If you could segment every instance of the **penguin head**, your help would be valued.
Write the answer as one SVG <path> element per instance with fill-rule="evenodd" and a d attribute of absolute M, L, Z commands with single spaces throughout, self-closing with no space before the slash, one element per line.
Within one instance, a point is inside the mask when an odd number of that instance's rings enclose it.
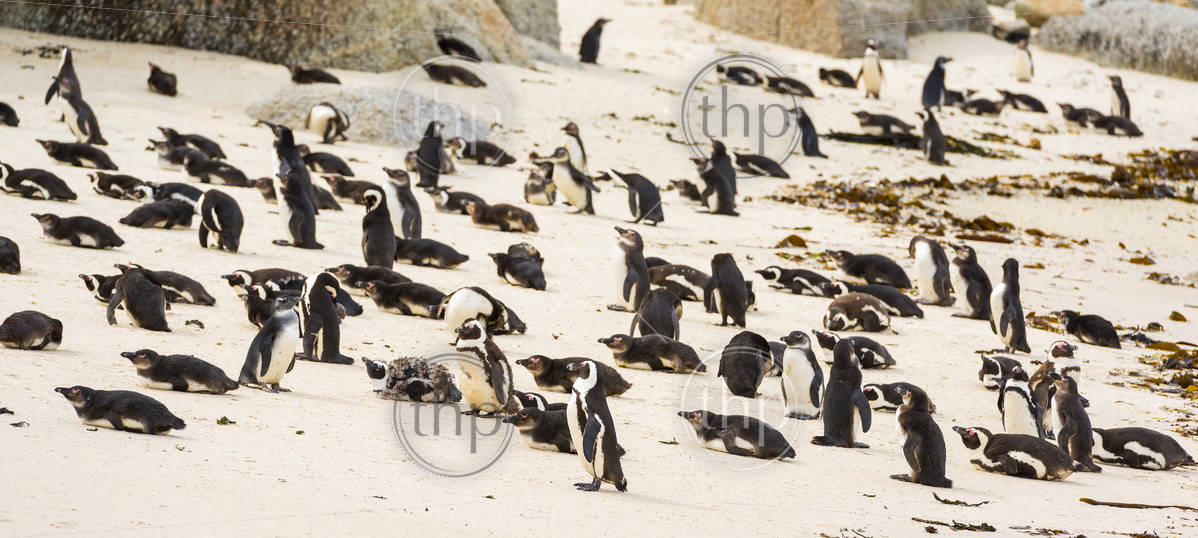
<path fill-rule="evenodd" d="M 424 134 L 425 137 L 432 137 L 436 138 L 441 136 L 441 131 L 443 124 L 438 121 L 434 120 L 429 123 Z"/>
<path fill-rule="evenodd" d="M 678 411 L 677 415 L 685 419 L 696 429 L 706 429 L 714 427 L 715 418 L 715 414 L 704 410 L 684 411 Z"/>
<path fill-rule="evenodd" d="M 36 139 L 36 141 L 47 151 L 52 151 L 58 144 L 58 142 L 47 140 Z"/>
<path fill-rule="evenodd" d="M 928 398 L 926 393 L 921 390 L 913 390 L 910 388 L 901 386 L 896 389 L 903 401 L 902 406 L 903 410 L 914 410 L 928 412 L 933 412 L 934 408 Z"/>
<path fill-rule="evenodd" d="M 534 355 L 527 358 L 516 361 L 517 364 L 526 368 L 531 372 L 536 373 L 543 371 L 551 361 L 545 355 Z"/>
<path fill-rule="evenodd" d="M 1122 81 L 1120 76 L 1116 75 L 1112 75 L 1108 77 L 1113 87 L 1118 88 L 1122 88 Z"/>
<path fill-rule="evenodd" d="M 617 226 L 613 228 L 619 234 L 621 247 L 625 247 L 627 249 L 634 249 L 643 245 L 642 240 L 638 232 Z"/>
<path fill-rule="evenodd" d="M 777 280 L 781 275 L 781 268 L 777 266 L 770 266 L 764 269 L 754 271 L 760 275 L 766 280 Z"/>
<path fill-rule="evenodd" d="M 866 46 L 867 51 L 873 51 L 876 53 L 878 47 L 878 43 L 876 39 L 868 39 Z"/>
<path fill-rule="evenodd" d="M 130 361 L 136 368 L 144 368 L 152 366 L 160 359 L 160 355 L 154 351 L 149 349 L 141 349 L 133 352 L 122 352 L 120 355 Z"/>
<path fill-rule="evenodd" d="M 820 282 L 816 284 L 816 288 L 824 297 L 831 298 L 837 297 L 843 293 L 843 291 L 839 283 L 829 281 L 827 282 Z"/>
<path fill-rule="evenodd" d="M 567 365 L 566 370 L 574 377 L 578 379 L 590 379 L 593 371 L 595 367 L 592 361 L 587 360 L 587 361 L 574 362 Z"/>
<path fill-rule="evenodd" d="M 1028 42 L 1027 39 L 1020 39 L 1017 44 L 1017 48 L 1021 50 L 1026 50 L 1028 46 Z"/>
<path fill-rule="evenodd" d="M 482 322 L 478 319 L 469 319 L 456 329 L 455 333 L 460 341 L 466 342 L 481 341 L 486 339 L 486 331 Z"/>
<path fill-rule="evenodd" d="M 625 351 L 629 346 L 630 336 L 622 334 L 615 334 L 610 337 L 604 338 L 599 338 L 598 342 L 615 351 Z"/>
<path fill-rule="evenodd" d="M 976 254 L 973 248 L 965 244 L 951 244 L 949 245 L 956 257 L 956 259 L 964 263 L 970 263 L 976 261 Z"/>
<path fill-rule="evenodd" d="M 861 390 L 866 399 L 872 402 L 878 400 L 881 396 L 881 392 L 877 384 L 868 384 L 863 386 Z"/>
<path fill-rule="evenodd" d="M 290 310 L 296 306 L 299 302 L 301 298 L 291 295 L 279 295 L 274 300 L 274 309 L 276 313 Z"/>
<path fill-rule="evenodd" d="M 811 332 L 815 337 L 818 344 L 824 349 L 833 350 L 837 342 L 841 339 L 839 336 L 831 332 L 818 330 L 812 330 Z"/>
<path fill-rule="evenodd" d="M 952 61 L 953 60 L 951 57 L 943 56 L 939 56 L 935 61 L 935 65 L 938 67 L 943 67 L 943 65 Z"/>
<path fill-rule="evenodd" d="M 953 430 L 961 436 L 963 445 L 970 450 L 978 450 L 992 435 L 989 430 L 979 427 L 972 427 L 968 428 L 959 426 L 953 426 Z"/>
<path fill-rule="evenodd" d="M 696 168 L 701 175 L 712 169 L 714 165 L 713 165 L 709 159 L 700 157 L 701 158 L 691 158 L 692 162 L 696 164 Z"/>
<path fill-rule="evenodd" d="M 58 387 L 53 390 L 61 394 L 76 407 L 82 407 L 88 404 L 95 394 L 95 390 L 84 386 L 75 386 L 71 387 Z"/>
<path fill-rule="evenodd" d="M 534 407 L 525 407 L 514 414 L 504 418 L 501 422 L 512 424 L 518 428 L 524 429 L 533 427 L 538 423 L 543 415 L 542 411 Z"/>
<path fill-rule="evenodd" d="M 301 157 L 305 157 L 310 155 L 311 151 L 307 144 L 297 144 L 296 148 L 298 152 Z"/>
<path fill-rule="evenodd" d="M 789 348 L 806 349 L 810 349 L 810 341 L 807 335 L 801 331 L 792 331 L 791 333 L 779 339 Z"/>
<path fill-rule="evenodd" d="M 383 170 L 390 180 L 402 187 L 408 185 L 410 181 L 410 176 L 405 170 L 393 169 L 384 167 Z"/>
<path fill-rule="evenodd" d="M 852 253 L 846 250 L 835 250 L 829 249 L 824 252 L 824 254 L 831 257 L 837 264 L 842 264 L 852 258 Z"/>
<path fill-rule="evenodd" d="M 380 205 L 384 199 L 382 191 L 377 188 L 371 188 L 362 193 L 362 198 L 366 205 L 368 212 L 372 211 Z"/>
<path fill-rule="evenodd" d="M 830 331 L 837 331 L 844 330 L 848 325 L 847 318 L 844 313 L 839 311 L 835 312 L 831 312 L 826 313 L 823 319 L 824 327 Z"/>
<path fill-rule="evenodd" d="M 838 369 L 859 368 L 860 362 L 855 345 L 852 340 L 846 339 L 842 339 L 838 341 L 833 349 L 833 368 Z"/>
<path fill-rule="evenodd" d="M 579 128 L 576 123 L 571 121 L 561 128 L 562 131 L 571 136 L 579 136 Z"/>
<path fill-rule="evenodd" d="M 386 369 L 386 364 L 381 361 L 371 359 L 363 357 L 361 360 L 365 366 L 369 379 L 382 379 L 385 377 Z"/>
<path fill-rule="evenodd" d="M 51 214 L 41 214 L 31 213 L 31 216 L 37 220 L 44 230 L 48 230 L 57 226 L 60 220 L 58 216 Z"/>
<path fill-rule="evenodd" d="M 1049 355 L 1054 358 L 1062 357 L 1066 357 L 1070 358 L 1074 357 L 1074 353 L 1079 347 L 1063 340 L 1062 340 L 1053 343 L 1048 350 Z M 1071 311 L 1064 311 L 1061 313 L 1069 313 L 1075 316 L 1078 313 Z"/>
<path fill-rule="evenodd" d="M 568 149 L 564 147 L 557 147 L 549 160 L 554 163 L 559 164 L 566 163 L 570 161 L 570 154 Z"/>

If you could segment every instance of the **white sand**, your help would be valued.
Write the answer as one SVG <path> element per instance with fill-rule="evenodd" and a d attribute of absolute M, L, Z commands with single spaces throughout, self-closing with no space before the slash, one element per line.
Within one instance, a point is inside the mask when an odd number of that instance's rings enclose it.
<path fill-rule="evenodd" d="M 35 308 L 64 321 L 64 346 L 55 352 L 1 351 L 0 404 L 16 411 L 3 422 L 27 421 L 29 428 L 4 429 L 0 534 L 339 534 L 454 531 L 599 534 L 860 533 L 895 536 L 923 532 L 912 517 L 990 523 L 1008 535 L 1012 526 L 1046 527 L 1095 536 L 1107 531 L 1192 535 L 1198 525 L 1192 512 L 1091 507 L 1076 498 L 1190 505 L 1198 489 L 1194 470 L 1151 472 L 1114 467 L 1051 484 L 973 470 L 952 425 L 1001 428 L 993 394 L 976 383 L 976 350 L 998 345 L 986 323 L 950 318 L 948 309 L 928 308 L 926 320 L 896 319 L 896 333 L 876 336 L 899 360 L 895 370 L 865 372 L 867 382 L 909 381 L 925 388 L 938 405 L 954 490 L 936 490 L 942 497 L 990 503 L 976 508 L 942 505 L 924 488 L 887 479 L 907 470 L 892 415 L 875 413 L 867 450 L 817 448 L 808 443 L 821 424 L 783 422 L 778 378 L 767 378 L 761 389 L 764 419 L 783 430 L 799 454 L 795 460 L 745 471 L 746 460 L 697 448 L 678 412 L 687 377 L 622 369 L 634 388 L 611 401 L 631 491 L 577 494 L 570 484 L 587 479 L 575 456 L 530 450 L 517 438 L 495 466 L 472 478 L 444 479 L 419 468 L 403 453 L 391 429 L 391 403 L 375 399 L 362 368 L 300 362 L 282 383 L 295 392 L 276 396 L 244 388 L 222 397 L 138 389 L 134 371 L 118 352 L 143 348 L 202 356 L 236 377 L 254 330 L 221 274 L 239 268 L 287 267 L 307 273 L 342 263 L 360 263 L 360 207 L 320 215 L 320 253 L 277 247 L 269 241 L 283 236 L 276 217 L 254 189 L 229 189 L 247 216 L 240 254 L 200 250 L 194 232 L 129 229 L 115 222 L 136 206 L 91 193 L 85 170 L 62 166 L 46 157 L 34 138 L 69 139 L 40 102 L 57 62 L 14 54 L 13 49 L 60 42 L 75 47 L 77 71 L 122 172 L 155 181 L 187 181 L 183 173 L 159 170 L 145 143 L 159 125 L 212 136 L 251 178 L 272 174 L 271 135 L 244 115 L 245 106 L 290 85 L 285 69 L 232 56 L 143 45 L 115 44 L 2 30 L 3 98 L 22 115 L 19 129 L 0 128 L 3 162 L 55 171 L 81 195 L 71 205 L 0 197 L 9 220 L 2 233 L 21 245 L 24 272 L 0 277 L 0 313 Z M 680 99 L 653 88 L 682 89 L 699 66 L 731 49 L 761 52 L 790 67 L 822 97 L 804 104 L 820 130 L 858 131 L 852 110 L 890 111 L 913 123 L 917 91 L 933 56 L 951 51 L 950 88 L 1021 88 L 1048 103 L 1067 100 L 1105 110 L 1107 72 L 1123 74 L 1144 139 L 1065 133 L 1060 116 L 1006 112 L 1001 122 L 948 113 L 940 120 L 947 134 L 971 139 L 973 130 L 1000 132 L 1024 141 L 1033 136 L 1024 125 L 1057 125 L 1062 135 L 1042 136 L 1043 152 L 1010 147 L 1024 158 L 1003 161 L 950 155 L 954 168 L 930 167 L 916 152 L 823 142 L 828 161 L 796 158 L 786 164 L 796 182 L 918 177 L 946 174 L 953 179 L 1093 168 L 1058 155 L 1102 152 L 1111 160 L 1143 147 L 1189 147 L 1198 110 L 1191 106 L 1198 84 L 1097 65 L 1037 50 L 1037 81 L 1018 85 L 1009 81 L 1009 46 L 983 35 L 935 34 L 912 39 L 912 60 L 885 63 L 888 82 L 881 102 L 867 104 L 860 93 L 818 85 L 816 67 L 837 65 L 855 73 L 857 64 L 742 38 L 693 21 L 687 7 L 562 1 L 563 49 L 573 54 L 583 30 L 599 15 L 611 17 L 598 65 L 575 71 L 541 64 L 539 73 L 497 64 L 484 67 L 506 79 L 519 117 L 506 148 L 522 160 L 529 150 L 551 151 L 567 118 L 580 124 L 594 169 L 638 170 L 661 185 L 671 178 L 696 178 L 685 147 L 665 141 L 664 128 L 629 120 L 639 114 L 674 121 Z M 976 243 L 992 280 L 1008 255 L 1047 269 L 1023 271 L 1024 310 L 1041 312 L 1075 306 L 1127 326 L 1163 322 L 1165 340 L 1196 339 L 1194 324 L 1167 321 L 1171 309 L 1197 320 L 1198 290 L 1149 283 L 1118 245 L 1150 250 L 1160 271 L 1185 274 L 1196 269 L 1198 210 L 1177 202 L 1058 200 L 1021 196 L 1009 200 L 965 198 L 952 207 L 961 217 L 988 216 L 1092 242 L 1070 250 Z M 627 330 L 630 316 L 603 309 L 614 298 L 609 257 L 617 226 L 627 220 L 626 192 L 607 183 L 596 197 L 597 217 L 571 215 L 569 207 L 532 207 L 542 233 L 526 236 L 478 230 L 464 217 L 437 213 L 421 192 L 425 235 L 451 243 L 472 259 L 452 272 L 398 264 L 397 271 L 446 291 L 479 284 L 509 304 L 528 322 L 529 334 L 496 339 L 511 361 L 536 353 L 612 360 L 596 338 Z M 646 239 L 646 253 L 707 270 L 713 254 L 733 251 L 744 273 L 779 261 L 771 246 L 798 226 L 812 249 L 847 248 L 905 259 L 909 231 L 885 238 L 878 227 L 828 213 L 763 200 L 785 181 L 746 179 L 739 220 L 700 214 L 672 192 L 663 193 L 667 222 L 657 227 L 635 226 Z M 168 315 L 170 334 L 106 325 L 102 308 L 83 288 L 76 273 L 113 273 L 112 264 L 132 260 L 152 268 L 181 271 L 201 281 L 218 300 L 216 308 L 176 305 Z M 1171 432 L 1178 408 L 1193 411 L 1192 401 L 1109 384 L 1108 371 L 1137 368 L 1141 349 L 1109 350 L 1082 344 L 1083 386 L 1096 427 L 1139 425 Z M 188 422 L 188 429 L 160 438 L 86 429 L 53 387 L 76 385 L 147 392 Z M 448 350 L 449 335 L 438 322 L 381 313 L 367 300 L 365 314 L 342 324 L 344 353 L 381 359 Z M 749 315 L 749 329 L 770 338 L 817 327 L 828 301 L 771 291 L 756 276 L 759 307 Z M 114 226 L 128 244 L 115 251 L 93 251 L 46 244 L 29 212 L 94 216 Z M 526 239 L 545 253 L 548 292 L 512 287 L 498 280 L 487 254 Z M 499 202 L 520 203 L 524 172 L 512 167 L 442 181 Z M 716 327 L 717 317 L 688 302 L 681 336 L 705 356 L 717 353 L 739 329 Z M 326 148 L 348 159 L 361 179 L 381 180 L 381 167 L 401 164 L 399 151 L 351 142 Z M 148 94 L 144 83 L 149 59 L 180 75 L 179 98 Z M 396 85 L 407 73 L 336 72 L 346 85 Z M 1030 329 L 1033 359 L 1061 336 Z M 723 391 L 723 382 L 709 375 L 692 379 L 694 387 Z M 442 99 L 472 98 L 466 89 L 440 87 Z M 534 389 L 529 374 L 515 365 L 517 387 Z M 433 87 L 419 74 L 411 88 L 427 93 Z M 190 318 L 204 322 L 203 332 L 183 325 Z M 1180 439 L 1196 455 L 1198 442 Z M 236 425 L 215 424 L 224 415 Z"/>

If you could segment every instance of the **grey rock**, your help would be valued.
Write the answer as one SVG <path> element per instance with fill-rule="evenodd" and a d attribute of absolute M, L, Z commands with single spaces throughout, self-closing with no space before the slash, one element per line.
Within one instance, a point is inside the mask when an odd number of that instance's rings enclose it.
<path fill-rule="evenodd" d="M 1111 3 L 1080 15 L 1054 17 L 1045 24 L 1035 38 L 1036 44 L 1047 49 L 1080 56 L 1105 65 L 1130 68 L 1198 81 L 1198 11 L 1167 4 L 1146 1 L 1132 2 Z"/>
<path fill-rule="evenodd" d="M 495 2 L 519 34 L 539 40 L 556 48 L 560 47 L 560 33 L 561 29 L 558 19 L 557 0 L 495 0 Z"/>

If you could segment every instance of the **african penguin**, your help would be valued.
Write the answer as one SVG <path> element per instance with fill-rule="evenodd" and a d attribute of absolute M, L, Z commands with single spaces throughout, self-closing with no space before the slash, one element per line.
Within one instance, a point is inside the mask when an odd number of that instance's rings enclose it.
<path fill-rule="evenodd" d="M 201 198 L 201 202 L 196 205 L 201 218 L 198 228 L 199 232 L 199 243 L 202 248 L 209 248 L 209 234 L 215 236 L 216 241 L 212 243 L 211 247 L 235 253 L 239 250 L 240 238 L 244 225 L 244 218 L 239 205 L 231 196 L 217 189 L 209 189 Z"/>
<path fill-rule="evenodd" d="M 867 43 L 863 57 L 861 67 L 857 76 L 858 83 L 863 83 L 866 91 L 866 97 L 869 98 L 879 99 L 881 90 L 883 83 L 883 72 L 878 51 L 878 44 L 876 40 L 870 39 Z"/>
<path fill-rule="evenodd" d="M 821 405 L 821 412 L 823 419 L 823 434 L 812 438 L 811 443 L 816 445 L 849 448 L 868 448 L 868 445 L 855 441 L 859 424 L 861 433 L 869 432 L 872 416 L 868 400 L 861 391 L 862 374 L 859 368 L 858 353 L 851 340 L 843 339 L 837 342 L 833 351 L 834 359 Z"/>
<path fill-rule="evenodd" d="M 703 410 L 679 411 L 678 415 L 686 420 L 691 425 L 698 440 L 704 448 L 739 456 L 767 459 L 777 459 L 794 458 L 796 454 L 793 448 L 782 433 L 763 421 L 745 415 L 723 415 Z"/>
<path fill-rule="evenodd" d="M 354 360 L 340 353 L 340 328 L 341 318 L 334 299 L 342 292 L 336 278 L 331 274 L 323 271 L 305 280 L 300 306 L 301 320 L 303 330 L 302 353 L 299 357 L 304 359 L 337 364 L 353 364 Z"/>
<path fill-rule="evenodd" d="M 896 419 L 899 430 L 904 437 L 903 452 L 910 469 L 909 473 L 892 475 L 892 479 L 935 487 L 952 488 L 952 481 L 945 477 L 946 455 L 945 443 L 940 428 L 931 417 L 932 409 L 926 394 L 920 389 L 898 388 L 901 400 Z"/>
<path fill-rule="evenodd" d="M 1027 435 L 1043 438 L 1044 434 L 1042 422 L 1043 418 L 1043 410 L 1035 401 L 1030 389 L 1028 374 L 1020 367 L 1015 367 L 1009 376 L 1002 379 L 997 402 L 1001 415 L 1003 427 L 1006 433 Z"/>
<path fill-rule="evenodd" d="M 919 294 L 918 303 L 945 306 L 951 306 L 954 301 L 950 291 L 950 285 L 949 262 L 944 250 L 939 242 L 921 235 L 917 235 L 911 239 L 908 250 L 909 256 L 915 260 L 916 266 L 916 280 L 918 284 Z"/>
<path fill-rule="evenodd" d="M 131 391 L 116 390 L 112 391 L 94 389 L 79 385 L 71 387 L 58 387 L 53 389 L 64 396 L 74 407 L 78 417 L 87 425 L 137 433 L 160 435 L 166 434 L 173 430 L 183 430 L 186 426 L 184 421 L 170 412 L 166 406 L 153 398 Z"/>
<path fill-rule="evenodd" d="M 611 20 L 606 18 L 599 18 L 592 24 L 582 37 L 579 51 L 580 61 L 583 63 L 595 64 L 599 53 L 601 33 L 604 27 Z"/>
<path fill-rule="evenodd" d="M 1067 477 L 1074 471 L 1070 456 L 1058 447 L 1034 436 L 1018 434 L 994 434 L 985 428 L 953 426 L 953 430 L 960 435 L 964 446 L 970 451 L 970 461 L 976 468 L 986 471 L 1028 478 L 1047 480 L 1059 480 Z"/>
<path fill-rule="evenodd" d="M 993 290 L 988 276 L 979 264 L 973 247 L 962 244 L 952 246 L 955 256 L 950 267 L 950 280 L 954 291 L 957 295 L 958 312 L 952 316 L 986 320 L 990 320 L 990 298 Z"/>
<path fill-rule="evenodd" d="M 468 319 L 456 329 L 457 339 L 455 346 L 458 352 L 473 354 L 477 359 L 477 364 L 471 361 L 462 361 L 459 365 L 462 375 L 459 379 L 464 400 L 470 407 L 466 414 L 491 416 L 496 415 L 509 415 L 518 411 L 521 406 L 514 396 L 512 371 L 506 357 L 492 339 L 481 321 L 477 319 Z"/>
<path fill-rule="evenodd" d="M 366 265 L 381 267 L 389 269 L 393 266 L 396 255 L 396 238 L 385 195 L 382 188 L 375 187 L 365 191 L 362 196 L 366 203 L 367 209 L 362 221 L 362 247 L 363 255 Z"/>
<path fill-rule="evenodd" d="M 249 385 L 274 393 L 291 391 L 278 386 L 284 375 L 294 367 L 296 349 L 300 341 L 300 320 L 295 308 L 301 298 L 287 295 L 279 295 L 272 304 L 273 313 L 262 326 L 250 344 L 246 359 L 239 377 L 239 382 L 244 385 Z"/>
<path fill-rule="evenodd" d="M 63 328 L 62 322 L 37 311 L 27 310 L 13 313 L 0 322 L 0 343 L 3 347 L 26 350 L 54 350 L 61 344 Z"/>
<path fill-rule="evenodd" d="M 935 106 L 939 110 L 941 106 L 946 104 L 945 91 L 945 64 L 952 61 L 952 57 L 938 56 L 935 61 L 932 69 L 929 73 L 923 85 L 921 93 L 921 98 L 922 108 L 927 109 Z"/>
<path fill-rule="evenodd" d="M 642 301 L 649 291 L 651 280 L 650 273 L 643 254 L 644 244 L 640 234 L 634 230 L 615 227 L 615 231 L 619 234 L 620 240 L 615 244 L 613 266 L 615 270 L 615 282 L 620 302 L 607 306 L 612 310 L 634 312 L 638 310 Z"/>
<path fill-rule="evenodd" d="M 1160 470 L 1170 469 L 1182 464 L 1194 462 L 1193 458 L 1170 436 L 1150 429 L 1137 427 L 1124 427 L 1122 428 L 1093 428 L 1094 442 L 1094 458 L 1107 463 L 1126 466 L 1139 469 Z"/>
<path fill-rule="evenodd" d="M 598 491 L 602 482 L 612 483 L 620 491 L 627 491 L 627 482 L 620 465 L 620 452 L 613 419 L 607 404 L 607 398 L 603 390 L 598 387 L 598 373 L 592 360 L 568 365 L 569 370 L 577 372 L 578 376 L 572 388 L 572 395 L 566 411 L 571 437 L 583 467 L 594 478 L 592 482 L 575 483 L 578 489 L 584 491 Z"/>
<path fill-rule="evenodd" d="M 818 418 L 820 411 L 820 396 L 823 389 L 823 371 L 816 358 L 807 335 L 800 331 L 794 331 L 780 339 L 786 346 L 783 356 L 783 370 L 781 378 L 781 385 L 787 418 L 795 418 L 801 420 L 809 420 Z"/>
<path fill-rule="evenodd" d="M 991 315 L 990 319 L 992 332 L 997 335 L 1004 345 L 1007 352 L 1021 351 L 1027 353 L 1031 351 L 1026 339 L 1026 327 L 1020 297 L 1020 290 L 1018 274 L 1019 262 L 1013 258 L 1008 258 L 1003 264 L 1004 275 L 1002 282 L 997 285 L 992 292 L 990 298 Z"/>
<path fill-rule="evenodd" d="M 121 356 L 129 360 L 136 369 L 138 376 L 143 379 L 143 384 L 149 388 L 187 392 L 205 392 L 215 394 L 221 394 L 239 387 L 239 383 L 231 379 L 218 367 L 206 361 L 190 355 L 161 355 L 152 349 L 141 349 L 133 352 L 121 352 Z"/>
<path fill-rule="evenodd" d="M 170 332 L 165 316 L 166 301 L 164 293 L 159 281 L 149 272 L 137 266 L 123 266 L 118 264 L 117 268 L 122 271 L 122 275 L 116 282 L 107 309 L 107 320 L 110 325 L 116 325 L 115 312 L 117 306 L 122 306 L 133 325 L 153 331 Z"/>

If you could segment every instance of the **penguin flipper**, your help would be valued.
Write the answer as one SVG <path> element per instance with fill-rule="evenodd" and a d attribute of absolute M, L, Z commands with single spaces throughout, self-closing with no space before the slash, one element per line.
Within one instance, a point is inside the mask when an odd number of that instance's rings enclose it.
<path fill-rule="evenodd" d="M 627 274 L 623 284 L 622 293 L 622 297 L 626 303 L 632 298 L 632 293 L 636 280 L 636 274 L 630 271 Z M 640 306 L 634 304 L 634 308 Z"/>
<path fill-rule="evenodd" d="M 1008 306 L 1004 306 L 1004 310 L 1001 314 L 998 325 L 998 330 L 997 334 L 1001 337 L 1005 337 L 1009 332 L 1010 327 L 1014 320 L 1013 319 L 1014 315 L 1012 309 Z"/>
<path fill-rule="evenodd" d="M 810 388 L 810 394 L 809 394 L 812 405 L 819 409 L 820 405 L 820 392 L 822 387 L 823 381 L 822 368 L 821 370 L 816 363 L 814 371 L 814 376 Z"/>
<path fill-rule="evenodd" d="M 45 98 L 44 104 L 49 105 L 54 96 L 58 94 L 59 90 L 59 77 L 55 76 L 53 80 L 46 93 Z"/>
<path fill-rule="evenodd" d="M 501 408 L 507 404 L 507 400 L 512 388 L 507 386 L 506 379 L 502 365 L 497 361 L 492 361 L 488 370 L 488 382 L 493 389 L 496 397 L 496 401 L 500 404 Z"/>
<path fill-rule="evenodd" d="M 871 413 L 872 411 L 868 401 L 860 390 L 855 390 L 851 397 L 851 402 L 857 407 L 861 422 L 863 432 L 868 432 L 871 426 L 872 417 Z"/>
<path fill-rule="evenodd" d="M 116 307 L 123 301 L 124 297 L 123 293 L 118 288 L 113 290 L 111 298 L 110 298 L 106 314 L 109 325 L 116 325 L 115 312 Z"/>
<path fill-rule="evenodd" d="M 718 309 L 715 308 L 714 295 L 719 283 L 718 279 L 714 275 L 708 279 L 703 288 L 703 301 L 706 312 L 714 312 Z"/>
<path fill-rule="evenodd" d="M 632 217 L 639 221 L 641 216 L 644 213 L 639 213 L 637 207 L 637 193 L 635 188 L 631 185 L 628 185 L 628 197 L 629 209 Z"/>
<path fill-rule="evenodd" d="M 258 343 L 258 361 L 259 369 L 258 378 L 265 376 L 270 366 L 274 337 L 272 333 L 263 333 L 263 338 Z"/>
<path fill-rule="evenodd" d="M 588 462 L 593 464 L 595 460 L 595 456 L 598 445 L 598 440 L 602 433 L 603 428 L 601 420 L 593 413 L 588 412 L 587 417 L 587 422 L 584 428 L 583 434 L 582 451 L 584 459 Z M 595 470 L 601 474 L 603 470 Z"/>

